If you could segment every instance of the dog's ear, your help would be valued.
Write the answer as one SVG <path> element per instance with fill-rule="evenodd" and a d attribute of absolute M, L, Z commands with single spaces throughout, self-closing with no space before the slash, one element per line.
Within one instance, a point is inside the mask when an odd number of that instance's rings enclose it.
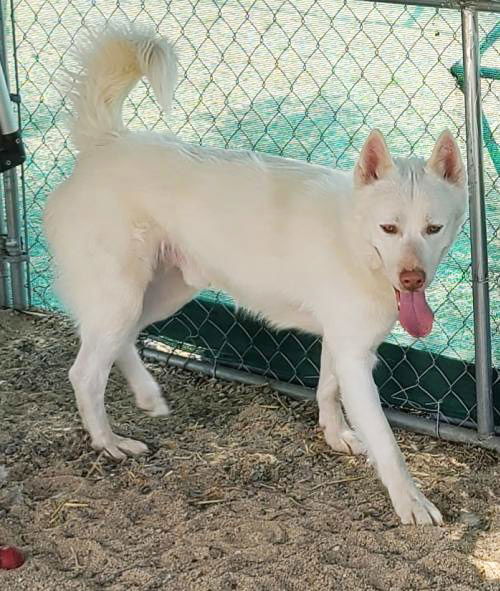
<path fill-rule="evenodd" d="M 459 185 L 463 185 L 465 181 L 465 172 L 464 167 L 459 149 L 454 137 L 448 129 L 441 133 L 436 143 L 431 156 L 426 165 L 426 169 L 441 178 L 452 184 Z"/>
<path fill-rule="evenodd" d="M 383 177 L 394 165 L 382 133 L 376 129 L 371 131 L 361 151 L 361 153 L 355 168 L 354 174 L 355 184 L 360 187 L 371 183 Z"/>

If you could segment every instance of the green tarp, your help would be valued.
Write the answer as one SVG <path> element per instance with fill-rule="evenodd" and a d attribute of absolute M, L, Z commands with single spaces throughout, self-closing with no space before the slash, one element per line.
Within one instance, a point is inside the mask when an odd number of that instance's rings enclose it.
<path fill-rule="evenodd" d="M 275 331 L 242 311 L 236 311 L 230 302 L 202 295 L 188 304 L 177 314 L 165 322 L 150 327 L 149 333 L 163 340 L 175 348 L 181 348 L 196 354 L 206 361 L 266 376 L 270 378 L 314 388 L 317 383 L 321 344 L 319 338 L 290 331 Z M 474 366 L 461 361 L 411 348 L 383 343 L 379 349 L 380 362 L 375 370 L 375 377 L 383 403 L 392 407 L 415 410 L 440 420 L 462 423 L 476 420 Z M 498 369 L 492 369 L 494 382 L 495 424 L 500 427 L 500 378 Z"/>

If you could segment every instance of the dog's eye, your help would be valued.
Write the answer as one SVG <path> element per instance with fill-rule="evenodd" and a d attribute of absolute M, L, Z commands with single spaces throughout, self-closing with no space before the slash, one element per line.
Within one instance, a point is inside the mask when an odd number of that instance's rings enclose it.
<path fill-rule="evenodd" d="M 435 225 L 431 224 L 426 227 L 426 233 L 429 235 L 436 234 L 441 230 L 443 226 L 441 225 Z"/>
<path fill-rule="evenodd" d="M 398 229 L 396 225 L 392 224 L 383 224 L 379 226 L 381 227 L 381 229 L 387 234 L 396 234 L 398 231 Z"/>

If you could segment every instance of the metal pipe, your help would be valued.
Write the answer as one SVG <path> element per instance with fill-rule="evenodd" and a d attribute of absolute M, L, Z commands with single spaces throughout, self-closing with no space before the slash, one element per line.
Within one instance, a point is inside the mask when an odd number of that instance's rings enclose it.
<path fill-rule="evenodd" d="M 8 273 L 6 265 L 4 262 L 0 261 L 0 309 L 9 307 L 8 294 L 8 283 L 7 281 L 8 277 Z"/>
<path fill-rule="evenodd" d="M 241 383 L 255 385 L 267 385 L 293 399 L 302 401 L 307 400 L 312 401 L 316 399 L 314 390 L 288 383 L 269 379 L 261 376 L 230 368 L 214 366 L 206 362 L 157 351 L 146 347 L 142 352 L 143 356 L 147 359 L 169 365 L 173 367 L 194 371 L 208 376 Z M 482 439 L 475 430 L 442 423 L 438 425 L 434 422 L 419 416 L 392 409 L 384 409 L 389 422 L 394 426 L 399 427 L 451 441 L 481 446 L 488 449 L 500 452 L 500 437 L 491 437 L 487 439 Z"/>
<path fill-rule="evenodd" d="M 6 249 L 9 255 L 11 288 L 12 298 L 12 307 L 17 310 L 23 310 L 27 308 L 25 268 L 25 256 L 22 248 L 21 231 L 18 202 L 18 179 L 16 169 L 10 169 L 3 174 L 7 230 Z"/>
<path fill-rule="evenodd" d="M 19 197 L 17 171 L 14 167 L 3 174 L 5 211 L 6 217 L 6 238 L 5 245 L 9 260 L 12 300 L 12 306 L 19 310 L 26 309 L 27 303 L 25 266 L 25 255 L 22 243 L 22 235 L 19 208 Z M 5 18 L 2 4 L 0 0 L 0 59 L 3 69 L 8 93 L 8 68 L 5 38 Z"/>
<path fill-rule="evenodd" d="M 9 288 L 9 270 L 8 265 L 1 257 L 0 259 L 0 307 L 7 307 L 10 305 Z M 4 203 L 4 197 L 3 186 L 0 190 L 0 239 L 2 242 L 0 245 L 0 257 L 5 253 L 6 226 L 5 223 L 3 201 Z M 1 0 L 0 1 L 0 67 L 4 68 L 3 57 L 4 39 L 3 26 Z"/>
<path fill-rule="evenodd" d="M 467 8 L 471 10 L 490 12 L 500 12 L 500 4 L 499 0 L 377 0 L 377 2 L 382 3 L 419 6 L 428 7 L 462 10 Z M 374 0 L 358 0 L 360 1 L 373 3 Z"/>
<path fill-rule="evenodd" d="M 4 245 L 3 243 L 6 236 L 6 232 L 4 219 L 3 198 L 3 191 L 0 195 L 0 308 L 9 306 L 9 284 L 8 279 L 9 275 L 7 263 L 2 258 L 2 254 L 4 254 Z"/>
<path fill-rule="evenodd" d="M 500 453 L 500 437 L 496 436 L 492 436 L 486 439 L 480 437 L 479 433 L 473 429 L 461 427 L 444 423 L 438 425 L 434 422 L 419 416 L 392 409 L 384 409 L 386 415 L 389 421 L 393 426 L 406 429 L 450 441 L 454 442 L 479 446 Z"/>
<path fill-rule="evenodd" d="M 0 77 L 0 113 L 1 131 L 4 136 L 16 132 L 19 128 L 12 108 L 12 104 L 6 82 L 7 72 L 4 70 L 4 75 Z"/>
<path fill-rule="evenodd" d="M 467 140 L 467 169 L 468 173 L 472 270 L 475 350 L 475 367 L 478 433 L 481 438 L 493 437 L 494 431 L 491 337 L 489 297 L 488 262 L 483 172 L 480 67 L 478 24 L 477 14 L 474 10 L 464 9 L 462 13 L 462 27 L 464 74 L 465 113 Z"/>
<path fill-rule="evenodd" d="M 20 193 L 21 199 L 20 204 L 24 213 L 22 221 L 24 243 L 25 247 L 24 259 L 25 263 L 23 268 L 24 272 L 25 282 L 24 290 L 25 296 L 25 300 L 23 308 L 27 309 L 31 307 L 31 296 L 32 298 L 30 271 L 28 251 L 29 240 L 28 237 L 28 229 L 26 212 L 25 181 L 24 170 L 21 165 L 20 183 L 21 187 Z M 15 20 L 15 13 L 14 0 L 10 0 L 10 15 L 12 46 L 14 51 L 13 55 L 14 79 L 18 102 L 17 115 L 18 129 L 22 129 L 22 122 L 19 91 L 20 87 L 19 80 L 19 65 L 17 55 L 16 25 Z M 5 39 L 3 39 L 4 45 L 4 54 L 7 55 L 5 48 Z"/>
<path fill-rule="evenodd" d="M 0 0 L 0 64 L 4 72 L 5 80 L 8 88 L 9 86 L 9 74 L 7 56 L 7 49 L 5 36 L 6 26 L 6 21 L 4 12 L 4 8 L 3 4 L 4 0 Z"/>
<path fill-rule="evenodd" d="M 276 380 L 271 380 L 263 376 L 222 366 L 211 365 L 207 362 L 173 354 L 169 354 L 145 347 L 142 352 L 145 358 L 162 363 L 165 363 L 173 367 L 190 370 L 211 377 L 253 385 L 268 385 L 277 391 L 283 393 L 296 400 L 315 400 L 315 394 L 313 390 L 296 385 Z"/>

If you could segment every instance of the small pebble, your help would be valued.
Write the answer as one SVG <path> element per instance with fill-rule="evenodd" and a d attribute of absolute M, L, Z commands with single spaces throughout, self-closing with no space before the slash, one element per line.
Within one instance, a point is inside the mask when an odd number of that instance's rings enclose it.
<path fill-rule="evenodd" d="M 469 527 L 474 528 L 479 528 L 481 525 L 481 519 L 476 513 L 466 511 L 462 511 L 459 518 L 459 522 Z"/>
<path fill-rule="evenodd" d="M 0 488 L 7 480 L 7 470 L 5 466 L 4 465 L 0 465 Z"/>

